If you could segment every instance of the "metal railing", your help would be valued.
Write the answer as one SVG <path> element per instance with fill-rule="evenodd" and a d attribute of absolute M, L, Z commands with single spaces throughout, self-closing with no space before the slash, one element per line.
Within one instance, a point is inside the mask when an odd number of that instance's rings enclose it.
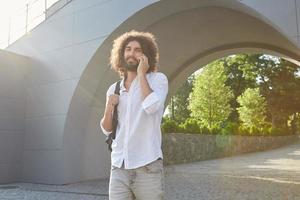
<path fill-rule="evenodd" d="M 24 6 L 16 10 L 10 15 L 8 25 L 8 35 L 7 40 L 2 40 L 0 43 L 0 48 L 3 49 L 10 45 L 24 35 L 30 32 L 34 28 L 53 14 L 65 5 L 72 1 L 72 0 L 31 0 Z M 47 11 L 51 10 L 50 15 Z"/>

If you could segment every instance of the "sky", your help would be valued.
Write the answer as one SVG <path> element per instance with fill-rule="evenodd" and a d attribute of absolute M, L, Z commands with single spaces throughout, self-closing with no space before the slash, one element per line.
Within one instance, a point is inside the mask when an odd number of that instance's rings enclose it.
<path fill-rule="evenodd" d="M 26 30 L 26 12 L 27 8 L 26 4 L 28 4 L 28 25 L 27 29 L 30 30 L 42 21 L 45 19 L 44 13 L 45 5 L 45 0 L 0 0 L 0 48 L 6 47 L 8 43 L 9 33 L 9 23 L 11 31 L 10 38 L 10 44 L 21 36 L 25 34 Z M 59 0 L 46 0 L 48 7 Z"/>
<path fill-rule="evenodd" d="M 15 13 L 19 11 L 23 8 L 23 9 L 26 8 L 26 2 L 27 4 L 28 0 L 0 0 L 0 41 L 1 47 L 4 45 L 6 45 L 8 41 L 8 37 L 9 21 L 9 16 L 13 13 Z"/>

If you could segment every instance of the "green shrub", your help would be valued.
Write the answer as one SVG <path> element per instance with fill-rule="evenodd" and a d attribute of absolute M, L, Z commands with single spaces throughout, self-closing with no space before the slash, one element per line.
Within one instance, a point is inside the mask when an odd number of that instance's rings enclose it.
<path fill-rule="evenodd" d="M 265 135 L 262 128 L 254 127 L 250 127 L 252 128 L 246 127 L 241 125 L 238 129 L 239 134 L 241 135 L 250 136 L 254 136 Z"/>
<path fill-rule="evenodd" d="M 249 128 L 247 128 L 241 125 L 240 127 L 239 125 L 238 131 L 239 135 L 248 136 L 246 135 L 251 135 Z"/>
<path fill-rule="evenodd" d="M 287 128 L 286 128 L 275 127 L 271 128 L 271 135 L 290 135 L 292 134 L 291 130 L 290 130 Z"/>
<path fill-rule="evenodd" d="M 192 118 L 187 118 L 189 119 L 186 119 L 184 123 L 180 124 L 179 127 L 184 133 L 201 133 L 200 127 L 198 121 L 196 119 Z"/>
<path fill-rule="evenodd" d="M 161 125 L 161 128 L 163 133 L 173 133 L 180 132 L 180 128 L 177 122 L 176 121 L 166 117 L 165 119 L 164 117 Z"/>
<path fill-rule="evenodd" d="M 224 127 L 224 128 L 221 129 L 221 134 L 224 135 L 235 135 L 239 134 L 239 124 L 236 122 L 227 122 Z"/>
<path fill-rule="evenodd" d="M 220 128 L 214 128 L 210 130 L 209 133 L 210 134 L 214 135 L 218 135 L 222 134 L 222 129 Z"/>
<path fill-rule="evenodd" d="M 206 127 L 201 127 L 200 130 L 201 134 L 207 134 L 205 135 L 211 134 L 208 128 Z"/>
<path fill-rule="evenodd" d="M 291 130 L 287 128 L 274 128 L 271 123 L 265 123 L 261 128 L 255 127 L 245 127 L 236 122 L 227 122 L 220 128 L 215 128 L 210 131 L 207 127 L 201 127 L 197 120 L 193 118 L 189 118 L 184 122 L 180 124 L 174 120 L 168 117 L 164 117 L 161 127 L 163 133 L 189 133 L 200 134 L 223 135 L 233 135 L 256 136 L 270 136 L 289 135 L 293 134 Z"/>
<path fill-rule="evenodd" d="M 250 128 L 242 126 L 238 127 L 238 134 L 242 135 L 257 136 L 272 136 L 287 135 L 291 135 L 292 133 L 290 129 L 286 128 L 272 127 L 272 124 L 270 123 L 265 123 L 261 128 L 255 127 Z"/>

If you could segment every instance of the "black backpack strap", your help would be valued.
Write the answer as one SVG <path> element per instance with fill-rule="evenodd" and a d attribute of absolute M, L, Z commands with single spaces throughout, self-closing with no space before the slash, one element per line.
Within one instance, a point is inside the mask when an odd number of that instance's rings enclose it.
<path fill-rule="evenodd" d="M 112 130 L 113 128 L 111 135 L 110 133 L 106 139 L 106 144 L 107 142 L 108 146 L 109 151 L 112 151 L 112 146 L 111 148 L 112 143 L 116 136 L 116 132 L 118 121 L 118 117 L 117 106 L 119 105 L 115 105 L 114 108 L 112 124 Z M 119 95 L 120 93 L 120 86 L 121 80 L 117 82 L 115 88 L 114 94 L 115 94 Z"/>
<path fill-rule="evenodd" d="M 112 139 L 115 139 L 117 126 L 118 122 L 118 114 L 117 109 L 118 105 L 115 105 L 113 115 L 113 121 L 112 126 L 113 124 L 113 130 L 111 134 L 112 134 Z M 116 84 L 115 90 L 114 93 L 115 94 L 119 95 L 120 93 L 120 82 L 122 81 L 118 81 Z"/>

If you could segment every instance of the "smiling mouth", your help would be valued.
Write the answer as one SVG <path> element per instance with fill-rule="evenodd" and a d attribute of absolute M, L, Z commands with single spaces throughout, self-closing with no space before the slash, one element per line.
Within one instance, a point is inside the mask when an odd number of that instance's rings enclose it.
<path fill-rule="evenodd" d="M 134 59 L 130 58 L 131 59 L 127 59 L 127 63 L 131 64 L 135 64 L 139 62 L 138 61 Z"/>
<path fill-rule="evenodd" d="M 128 60 L 126 61 L 132 60 L 136 61 L 138 60 L 132 57 L 130 57 L 126 59 Z"/>

